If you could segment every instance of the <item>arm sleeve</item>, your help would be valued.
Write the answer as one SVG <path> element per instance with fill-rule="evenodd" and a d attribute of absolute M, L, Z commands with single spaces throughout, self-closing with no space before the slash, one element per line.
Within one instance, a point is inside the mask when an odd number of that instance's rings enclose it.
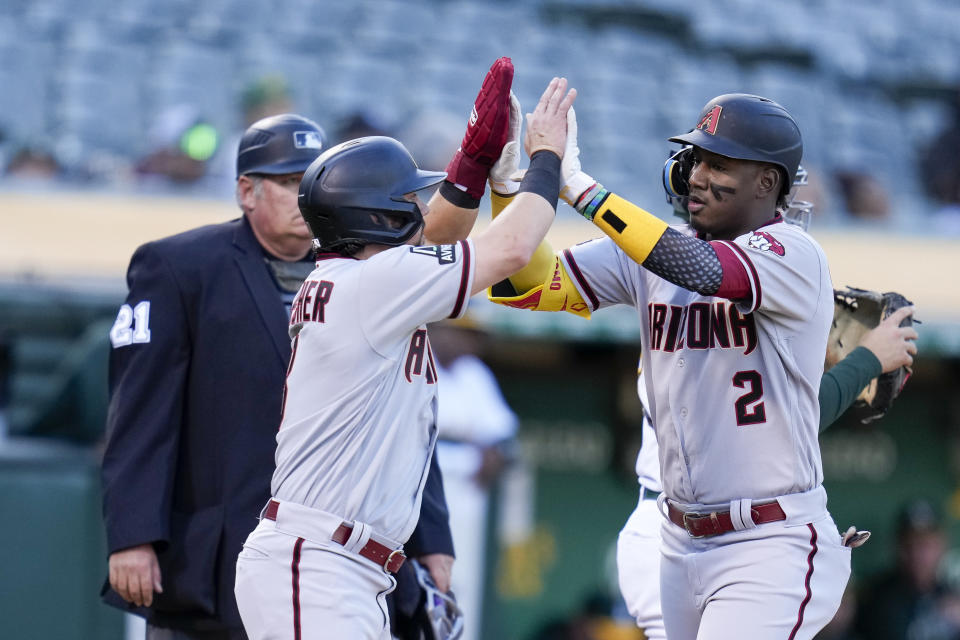
<path fill-rule="evenodd" d="M 733 300 L 744 298 L 750 295 L 745 265 L 722 252 L 714 244 L 680 232 L 641 208 L 611 192 L 606 196 L 593 219 L 594 223 L 609 236 L 628 257 L 660 277 L 680 287 L 706 295 L 715 295 Z"/>
<path fill-rule="evenodd" d="M 130 316 L 122 308 L 111 334 L 113 344 L 109 364 L 109 402 L 107 420 L 107 438 L 102 465 L 103 509 L 109 553 L 147 542 L 165 543 L 168 538 L 171 504 L 190 352 L 189 330 L 181 294 L 167 263 L 151 245 L 143 245 L 133 256 L 128 271 L 129 292 L 124 308 L 148 308 L 148 313 L 134 317 L 133 333 L 134 339 L 117 339 Z"/>
<path fill-rule="evenodd" d="M 420 517 L 416 527 L 405 545 L 405 550 L 408 556 L 417 557 L 429 554 L 441 553 L 453 556 L 455 555 L 441 471 L 437 461 L 436 449 L 434 450 L 421 502 Z"/>
<path fill-rule="evenodd" d="M 881 374 L 881 364 L 874 354 L 865 347 L 858 347 L 822 376 L 819 393 L 820 415 L 820 432 L 824 431 L 850 407 L 862 389 L 875 377 Z"/>

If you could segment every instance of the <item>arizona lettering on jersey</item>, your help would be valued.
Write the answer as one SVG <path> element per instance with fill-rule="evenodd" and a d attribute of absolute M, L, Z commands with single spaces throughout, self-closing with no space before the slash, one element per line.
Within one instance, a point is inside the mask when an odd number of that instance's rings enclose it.
<path fill-rule="evenodd" d="M 593 310 L 620 303 L 636 307 L 641 321 L 642 364 L 651 417 L 660 447 L 663 489 L 671 499 L 696 508 L 720 505 L 744 498 L 761 499 L 812 490 L 823 482 L 818 440 L 819 407 L 817 395 L 832 312 L 832 285 L 825 256 L 815 241 L 798 227 L 776 222 L 723 244 L 734 259 L 742 262 L 750 280 L 751 298 L 735 301 L 699 294 L 673 284 L 635 263 L 607 237 L 581 244 L 562 254 L 567 271 L 581 275 L 573 281 Z"/>
<path fill-rule="evenodd" d="M 408 382 L 413 382 L 412 376 L 425 375 L 426 384 L 434 384 L 438 378 L 437 371 L 431 346 L 425 329 L 417 329 L 411 338 L 405 366 L 405 377 Z"/>
<path fill-rule="evenodd" d="M 734 303 L 721 300 L 713 303 L 697 302 L 682 306 L 671 304 L 650 302 L 648 306 L 650 350 L 672 352 L 687 349 L 743 349 L 743 355 L 749 355 L 757 347 L 757 332 L 753 314 L 743 315 Z"/>

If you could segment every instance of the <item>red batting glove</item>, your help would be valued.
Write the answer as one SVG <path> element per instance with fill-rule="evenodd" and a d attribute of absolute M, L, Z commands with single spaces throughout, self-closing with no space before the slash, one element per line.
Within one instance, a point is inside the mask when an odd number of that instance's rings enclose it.
<path fill-rule="evenodd" d="M 491 67 L 486 76 L 473 106 L 465 135 L 458 150 L 446 168 L 448 181 L 466 188 L 467 194 L 478 200 L 483 196 L 489 171 L 500 156 L 508 136 L 510 104 L 510 93 L 514 71 L 511 58 L 501 56 Z"/>

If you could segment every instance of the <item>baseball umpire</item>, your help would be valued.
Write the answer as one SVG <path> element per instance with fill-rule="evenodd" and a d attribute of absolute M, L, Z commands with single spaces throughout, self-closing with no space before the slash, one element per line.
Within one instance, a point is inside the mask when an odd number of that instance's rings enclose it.
<path fill-rule="evenodd" d="M 445 246 L 421 246 L 427 209 L 417 192 L 441 181 L 446 174 L 421 171 L 401 143 L 386 137 L 359 138 L 328 150 L 310 166 L 300 185 L 300 208 L 319 246 L 317 269 L 307 278 L 293 305 L 289 331 L 293 340 L 270 499 L 238 558 L 236 594 L 244 625 L 251 638 L 389 638 L 389 620 L 383 597 L 395 587 L 392 575 L 404 562 L 403 545 L 415 525 L 428 462 L 436 440 L 436 371 L 425 323 L 463 314 L 468 297 L 524 266 L 553 221 L 560 183 L 560 162 L 566 137 L 567 115 L 576 93 L 566 91 L 566 80 L 553 79 L 530 118 L 526 146 L 531 163 L 517 196 L 495 224 L 473 239 Z"/>

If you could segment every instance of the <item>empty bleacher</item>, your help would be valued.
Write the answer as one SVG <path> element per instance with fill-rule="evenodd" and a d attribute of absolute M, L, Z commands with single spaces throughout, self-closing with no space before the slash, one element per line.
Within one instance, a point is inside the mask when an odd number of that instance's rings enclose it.
<path fill-rule="evenodd" d="M 854 167 L 878 176 L 912 216 L 928 206 L 916 179 L 916 153 L 951 115 L 947 105 L 960 78 L 960 7 L 930 0 L 907 4 L 893 1 L 831 0 L 770 2 L 729 0 L 705 3 L 609 0 L 449 1 L 395 0 L 344 2 L 213 0 L 108 3 L 96 1 L 33 0 L 0 3 L 0 125 L 10 142 L 45 141 L 69 164 L 81 164 L 98 153 L 134 158 L 146 152 L 148 127 L 164 109 L 187 102 L 226 134 L 240 129 L 239 94 L 249 81 L 269 72 L 285 74 L 300 109 L 328 127 L 357 111 L 372 113 L 395 128 L 428 107 L 464 114 L 484 70 L 497 55 L 511 55 L 518 65 L 515 87 L 523 103 L 532 104 L 549 75 L 564 74 L 582 91 L 578 105 L 585 167 L 625 195 L 649 203 L 660 203 L 658 168 L 669 147 L 664 137 L 689 128 L 703 102 L 720 92 L 745 91 L 768 95 L 795 113 L 806 135 L 806 163 L 826 172 Z"/>

